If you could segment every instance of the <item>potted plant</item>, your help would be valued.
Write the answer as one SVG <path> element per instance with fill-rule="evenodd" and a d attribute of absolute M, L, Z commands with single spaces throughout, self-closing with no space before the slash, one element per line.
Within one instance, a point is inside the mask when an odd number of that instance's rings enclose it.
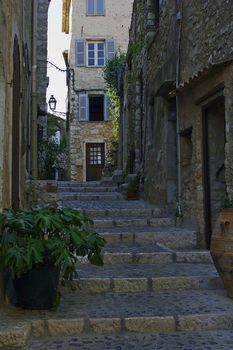
<path fill-rule="evenodd" d="M 31 309 L 48 309 L 52 307 L 56 299 L 58 283 L 60 279 L 64 282 L 71 281 L 76 274 L 76 264 L 78 256 L 88 256 L 89 261 L 96 265 L 103 265 L 103 261 L 101 255 L 101 249 L 104 245 L 105 241 L 100 235 L 89 228 L 92 222 L 87 216 L 81 214 L 76 210 L 68 208 L 63 209 L 51 207 L 45 208 L 35 208 L 15 211 L 11 209 L 7 209 L 0 213 L 0 224 L 2 228 L 0 235 L 0 266 L 2 271 L 10 270 L 13 275 L 13 281 L 18 305 L 24 308 Z"/>
<path fill-rule="evenodd" d="M 211 240 L 211 245 L 210 252 L 217 270 L 221 276 L 229 297 L 233 298 L 233 198 L 227 195 L 223 195 L 221 201 L 221 210 L 214 229 Z"/>
<path fill-rule="evenodd" d="M 138 193 L 140 181 L 140 179 L 138 175 L 134 176 L 130 176 L 128 181 L 126 190 L 127 192 L 127 199 L 130 200 L 137 200 L 138 198 Z"/>

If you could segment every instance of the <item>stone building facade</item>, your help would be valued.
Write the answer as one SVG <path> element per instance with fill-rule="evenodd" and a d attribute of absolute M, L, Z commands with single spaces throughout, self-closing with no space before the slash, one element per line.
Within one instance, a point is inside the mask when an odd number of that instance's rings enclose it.
<path fill-rule="evenodd" d="M 37 135 L 37 118 L 38 114 L 37 101 L 36 66 L 37 64 L 36 53 L 36 45 L 39 34 L 37 30 L 37 19 L 39 15 L 38 1 L 24 0 L 20 1 L 16 0 L 1 0 L 0 3 L 0 140 L 1 144 L 0 151 L 0 210 L 11 207 L 16 209 L 25 205 L 25 195 L 26 179 L 37 169 L 33 168 L 37 161 L 36 147 Z M 4 297 L 3 286 L 3 282 L 0 281 L 0 305 L 3 301 Z M 44 0 L 48 10 L 49 0 Z"/>
<path fill-rule="evenodd" d="M 71 179 L 82 181 L 96 180 L 100 179 L 108 151 L 112 129 L 112 124 L 109 112 L 109 101 L 107 95 L 106 87 L 103 75 L 103 69 L 107 61 L 113 57 L 117 51 L 126 52 L 128 44 L 128 33 L 132 9 L 132 0 L 102 0 L 98 1 L 94 0 L 75 0 L 71 1 L 64 0 L 63 5 L 63 30 L 69 32 L 68 23 L 69 13 L 71 10 L 71 41 L 69 53 L 69 70 L 70 74 L 68 98 L 69 120 L 69 134 Z"/>
<path fill-rule="evenodd" d="M 122 168 L 129 172 L 140 172 L 146 199 L 154 203 L 170 207 L 179 215 L 183 216 L 184 223 L 198 227 L 200 232 L 200 244 L 209 247 L 212 231 L 220 205 L 221 193 L 233 194 L 233 147 L 232 143 L 233 107 L 233 66 L 232 62 L 233 54 L 232 40 L 233 34 L 233 24 L 231 16 L 233 9 L 233 1 L 193 1 L 179 0 L 172 2 L 167 0 L 147 1 L 135 0 L 131 25 L 128 58 L 123 78 L 124 90 L 122 97 L 121 136 L 120 160 Z"/>

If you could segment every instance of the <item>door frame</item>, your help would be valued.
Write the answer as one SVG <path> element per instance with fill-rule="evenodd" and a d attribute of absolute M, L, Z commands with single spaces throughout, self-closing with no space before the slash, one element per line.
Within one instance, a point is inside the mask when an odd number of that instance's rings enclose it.
<path fill-rule="evenodd" d="M 87 179 L 87 175 L 86 158 L 87 144 L 94 143 L 100 143 L 104 144 L 105 160 L 106 162 L 106 158 L 107 146 L 106 141 L 103 140 L 103 139 L 100 139 L 96 140 L 86 140 L 83 145 L 84 149 L 83 155 L 84 153 L 83 161 L 84 159 L 83 168 L 83 179 L 86 183 Z"/>
<path fill-rule="evenodd" d="M 212 226 L 211 199 L 211 192 L 210 177 L 209 142 L 209 129 L 208 110 L 211 106 L 215 104 L 219 101 L 223 100 L 225 107 L 225 97 L 222 92 L 222 94 L 217 95 L 209 101 L 202 105 L 202 157 L 203 179 L 203 198 L 204 220 L 204 227 L 206 247 L 208 249 L 210 249 L 212 232 L 213 227 Z M 224 121 L 225 123 L 225 118 Z"/>

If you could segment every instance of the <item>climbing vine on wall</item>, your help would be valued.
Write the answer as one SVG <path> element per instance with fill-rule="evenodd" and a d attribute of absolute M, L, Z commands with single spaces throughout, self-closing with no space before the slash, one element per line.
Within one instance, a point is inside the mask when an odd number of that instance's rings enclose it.
<path fill-rule="evenodd" d="M 107 88 L 107 93 L 110 100 L 110 114 L 112 118 L 112 138 L 110 141 L 110 145 L 109 150 L 107 154 L 107 161 L 110 165 L 115 166 L 117 162 L 117 153 L 119 142 L 119 129 L 120 107 L 120 98 L 119 94 L 118 87 L 119 78 L 121 71 L 126 59 L 126 55 L 122 53 L 118 52 L 111 60 L 109 60 L 104 69 L 104 78 L 106 82 Z"/>

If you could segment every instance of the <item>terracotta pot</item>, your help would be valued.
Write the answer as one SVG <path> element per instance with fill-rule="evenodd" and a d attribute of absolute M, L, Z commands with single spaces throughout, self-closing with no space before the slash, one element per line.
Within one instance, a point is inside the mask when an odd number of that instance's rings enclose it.
<path fill-rule="evenodd" d="M 138 198 L 138 193 L 133 191 L 129 191 L 128 193 L 127 191 L 127 200 L 137 200 Z"/>
<path fill-rule="evenodd" d="M 221 210 L 212 236 L 210 252 L 217 270 L 222 278 L 224 285 L 227 291 L 229 297 L 233 298 L 233 208 L 227 208 Z"/>

